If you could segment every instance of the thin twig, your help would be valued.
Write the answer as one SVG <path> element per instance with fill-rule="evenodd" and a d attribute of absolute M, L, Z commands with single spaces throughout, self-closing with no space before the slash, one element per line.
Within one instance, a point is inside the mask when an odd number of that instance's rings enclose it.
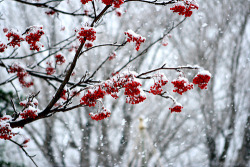
<path fill-rule="evenodd" d="M 182 69 L 199 69 L 199 67 L 186 66 L 174 67 L 164 67 L 165 65 L 162 66 L 162 67 L 154 69 L 155 70 L 152 70 L 142 73 L 137 76 L 137 78 L 141 78 L 141 76 L 146 75 L 150 73 L 155 72 L 161 70 L 177 70 L 178 71 Z"/>
<path fill-rule="evenodd" d="M 33 158 L 35 155 L 34 156 L 30 156 L 27 152 L 23 147 L 24 146 L 20 144 L 11 139 L 8 140 L 15 144 L 19 146 L 26 155 L 27 156 L 28 156 L 36 167 L 38 167 L 38 166 L 33 159 Z"/>

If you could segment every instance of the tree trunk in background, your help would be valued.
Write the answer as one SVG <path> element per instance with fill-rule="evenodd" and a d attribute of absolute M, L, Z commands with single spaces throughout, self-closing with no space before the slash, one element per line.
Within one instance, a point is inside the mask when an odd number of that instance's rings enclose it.
<path fill-rule="evenodd" d="M 246 123 L 244 131 L 244 136 L 242 145 L 238 152 L 238 155 L 236 161 L 234 165 L 236 167 L 248 167 L 250 164 L 249 162 L 250 158 L 250 117 L 249 115 Z M 249 110 L 250 112 L 250 107 Z"/>

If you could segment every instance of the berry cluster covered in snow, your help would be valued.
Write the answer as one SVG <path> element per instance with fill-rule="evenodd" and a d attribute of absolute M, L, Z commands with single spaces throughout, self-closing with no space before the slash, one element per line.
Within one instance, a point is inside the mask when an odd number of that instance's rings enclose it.
<path fill-rule="evenodd" d="M 33 27 L 29 27 L 26 32 L 26 35 L 25 39 L 30 46 L 30 50 L 35 50 L 39 51 L 40 50 L 40 46 L 43 47 L 43 45 L 39 43 L 39 41 L 42 35 L 44 35 L 43 27 L 41 26 L 31 26 Z"/>
<path fill-rule="evenodd" d="M 28 99 L 28 100 L 21 101 L 19 104 L 24 107 L 23 108 L 23 109 L 21 113 L 20 114 L 20 115 L 22 119 L 26 119 L 30 118 L 33 119 L 37 117 L 38 113 L 38 100 L 35 98 L 31 99 L 33 100 Z"/>
<path fill-rule="evenodd" d="M 6 34 L 7 39 L 8 37 L 8 41 L 11 41 L 7 44 L 13 47 L 14 48 L 15 46 L 19 46 L 20 48 L 20 44 L 23 40 L 24 42 L 24 37 L 23 39 L 21 32 L 20 34 L 18 30 L 10 29 L 12 30 L 5 29 L 4 31 Z"/>
<path fill-rule="evenodd" d="M 53 75 L 56 71 L 54 67 L 53 68 L 51 62 L 47 62 L 46 65 L 47 63 L 46 71 L 47 75 Z"/>
<path fill-rule="evenodd" d="M 65 63 L 65 59 L 64 56 L 60 55 L 62 54 L 58 54 L 56 55 L 55 56 L 57 66 L 58 65 L 63 65 L 61 64 Z"/>
<path fill-rule="evenodd" d="M 123 33 L 127 36 L 127 42 L 135 42 L 136 44 L 136 48 L 134 48 L 138 51 L 142 42 L 143 44 L 146 40 L 146 38 L 141 36 L 142 35 L 137 34 L 133 31 L 131 30 L 129 30 Z"/>
<path fill-rule="evenodd" d="M 185 92 L 189 90 L 193 89 L 193 84 L 191 83 L 189 83 L 188 79 L 183 77 L 178 77 L 178 78 L 174 80 L 171 82 L 174 86 L 176 89 L 173 90 L 173 92 L 176 92 L 180 94 L 181 95 Z"/>
<path fill-rule="evenodd" d="M 106 93 L 101 87 L 102 86 L 97 86 L 99 87 L 94 87 L 87 90 L 84 95 L 81 99 L 80 103 L 84 105 L 86 105 L 90 107 L 95 106 L 97 102 L 97 99 L 105 98 L 104 97 Z"/>
<path fill-rule="evenodd" d="M 113 97 L 116 98 L 118 98 L 117 92 L 118 93 L 120 89 L 125 88 L 124 95 L 126 95 L 126 102 L 132 104 L 137 104 L 144 101 L 146 98 L 146 96 L 143 90 L 140 88 L 142 85 L 140 82 L 140 80 L 136 78 L 137 74 L 136 72 L 133 72 L 129 71 L 131 72 L 127 72 L 119 73 L 115 74 L 112 78 L 104 82 L 104 87 L 105 91 Z"/>
<path fill-rule="evenodd" d="M 174 107 L 169 108 L 172 114 L 172 112 L 181 112 L 182 108 L 183 108 L 181 104 L 180 103 L 176 103 L 172 106 Z"/>
<path fill-rule="evenodd" d="M 161 94 L 163 90 L 162 87 L 163 86 L 164 86 L 168 83 L 168 79 L 166 78 L 165 74 L 161 73 L 157 74 L 156 73 L 153 77 L 154 81 L 154 85 L 150 87 L 150 89 L 149 93 L 151 93 L 155 95 Z"/>
<path fill-rule="evenodd" d="M 0 139 L 9 140 L 14 136 L 15 136 L 15 133 L 12 132 L 12 128 L 11 128 L 9 123 L 7 122 L 11 120 L 11 117 L 7 115 L 6 115 L 0 118 Z"/>
<path fill-rule="evenodd" d="M 102 120 L 106 118 L 110 117 L 111 113 L 109 110 L 103 107 L 102 106 L 102 110 L 97 112 L 98 113 L 90 113 L 88 114 L 92 117 L 90 118 L 97 121 L 99 120 Z"/>
<path fill-rule="evenodd" d="M 202 89 L 207 89 L 207 85 L 211 77 L 211 73 L 209 71 L 203 70 L 201 71 L 194 77 L 193 82 L 193 83 L 198 85 L 198 87 L 200 87 Z"/>
<path fill-rule="evenodd" d="M 89 41 L 86 41 L 84 45 L 85 48 L 87 49 L 93 47 L 93 42 Z"/>
<path fill-rule="evenodd" d="M 184 15 L 185 17 L 189 17 L 191 16 L 193 12 L 191 11 L 194 9 L 198 9 L 199 7 L 195 0 L 181 0 L 183 1 L 179 1 L 175 4 L 174 5 L 172 8 L 169 9 L 172 10 L 180 15 Z"/>
<path fill-rule="evenodd" d="M 27 88 L 33 85 L 34 84 L 28 73 L 22 66 L 17 64 L 13 64 L 13 65 L 9 67 L 8 72 L 11 73 L 17 73 L 17 76 L 21 85 L 24 87 L 28 87 Z"/>
<path fill-rule="evenodd" d="M 124 89 L 124 95 L 126 95 L 126 102 L 132 104 L 137 104 L 145 100 L 146 98 L 145 93 L 141 90 L 140 86 L 142 86 L 140 82 L 136 77 L 136 73 L 134 72 L 126 72 L 122 73 L 119 73 L 114 75 L 113 77 L 99 85 L 100 86 L 95 86 L 91 87 L 85 91 L 84 95 L 81 99 L 80 103 L 86 105 L 90 107 L 96 105 L 98 99 L 102 99 L 105 95 L 109 94 L 110 95 L 114 98 L 118 98 L 118 93 L 123 87 Z"/>
<path fill-rule="evenodd" d="M 29 107 L 24 110 L 24 111 L 20 113 L 21 118 L 25 119 L 30 118 L 34 119 L 35 118 L 37 117 L 37 109 L 31 106 L 29 106 Z"/>
<path fill-rule="evenodd" d="M 3 42 L 2 44 L 0 40 L 0 52 L 5 52 L 3 51 L 7 48 L 7 44 L 6 46 Z"/>
<path fill-rule="evenodd" d="M 81 43 L 84 43 L 86 40 L 89 41 L 93 42 L 96 38 L 96 32 L 95 28 L 91 27 L 89 27 L 83 26 L 85 27 L 81 27 L 80 30 L 76 30 L 78 29 L 75 30 L 79 32 L 78 33 L 77 37 Z"/>

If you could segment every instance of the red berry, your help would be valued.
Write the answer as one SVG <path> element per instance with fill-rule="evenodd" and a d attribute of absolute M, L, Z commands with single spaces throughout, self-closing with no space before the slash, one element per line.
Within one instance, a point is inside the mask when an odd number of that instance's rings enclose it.
<path fill-rule="evenodd" d="M 56 12 L 54 10 L 51 10 L 44 12 L 48 15 L 54 15 Z"/>
<path fill-rule="evenodd" d="M 24 39 L 21 34 L 20 35 L 18 31 L 10 30 L 9 30 L 7 34 L 6 35 L 6 36 L 8 39 L 10 41 L 8 45 L 12 46 L 14 48 L 15 46 L 19 46 L 20 48 L 20 42 L 24 41 Z"/>
<path fill-rule="evenodd" d="M 89 48 L 93 47 L 93 43 L 89 41 L 86 41 L 84 47 L 88 49 Z"/>
<path fill-rule="evenodd" d="M 35 26 L 33 26 L 29 28 L 27 32 L 26 38 L 25 39 L 30 46 L 30 50 L 35 50 L 39 51 L 40 50 L 40 46 L 42 47 L 44 46 L 40 44 L 39 41 L 41 37 L 44 33 L 42 25 L 41 27 Z"/>
<path fill-rule="evenodd" d="M 175 92 L 176 92 L 180 94 L 181 96 L 182 94 L 183 93 L 189 90 L 193 89 L 193 85 L 194 84 L 190 83 L 189 82 L 186 78 L 182 77 L 180 77 L 176 79 L 171 82 L 176 88 L 176 89 L 172 91 Z"/>
<path fill-rule="evenodd" d="M 94 1 L 92 0 L 81 0 L 82 5 L 83 4 L 86 4 L 91 1 Z"/>
<path fill-rule="evenodd" d="M 149 93 L 151 93 L 155 95 L 161 94 L 163 90 L 162 87 L 163 86 L 167 84 L 168 82 L 168 78 L 167 80 L 166 76 L 162 73 L 158 74 L 155 74 L 153 77 L 154 81 L 154 85 L 150 87 L 150 89 Z"/>
<path fill-rule="evenodd" d="M 17 76 L 21 85 L 28 88 L 29 87 L 33 85 L 33 81 L 31 80 L 27 80 L 27 79 L 29 76 L 28 72 L 22 67 L 17 64 L 13 64 L 13 65 L 9 67 L 8 72 L 11 73 L 17 73 Z"/>
<path fill-rule="evenodd" d="M 207 89 L 207 85 L 211 77 L 211 76 L 210 72 L 209 72 L 205 70 L 201 71 L 194 77 L 193 82 L 194 84 L 198 84 L 198 88 L 199 87 L 202 89 Z"/>
<path fill-rule="evenodd" d="M 106 5 L 112 5 L 116 8 L 120 8 L 120 7 L 124 2 L 124 0 L 102 0 L 102 2 Z"/>
<path fill-rule="evenodd" d="M 96 87 L 89 89 L 89 90 L 85 92 L 85 94 L 81 99 L 80 103 L 84 105 L 86 105 L 90 107 L 93 106 L 95 106 L 97 102 L 97 99 L 104 98 L 104 97 L 106 93 L 100 86 L 97 89 Z"/>
<path fill-rule="evenodd" d="M 172 8 L 169 9 L 172 10 L 180 15 L 185 15 L 185 17 L 189 17 L 191 16 L 193 12 L 190 10 L 194 9 L 198 9 L 198 5 L 194 0 L 192 1 L 188 0 L 184 0 L 184 1 L 176 3 Z"/>
<path fill-rule="evenodd" d="M 33 107 L 29 106 L 29 107 L 24 110 L 24 111 L 20 113 L 20 116 L 24 119 L 32 118 L 33 119 L 37 117 L 37 109 Z"/>
<path fill-rule="evenodd" d="M 94 28 L 90 27 L 82 27 L 78 33 L 78 36 L 77 37 L 81 43 L 85 42 L 85 40 L 91 41 L 93 42 L 96 38 L 96 32 Z"/>
<path fill-rule="evenodd" d="M 172 112 L 180 112 L 181 112 L 181 111 L 183 107 L 182 108 L 181 104 L 177 103 L 171 108 L 169 108 L 172 114 Z"/>
<path fill-rule="evenodd" d="M 55 68 L 53 68 L 50 62 L 45 63 L 49 65 L 48 66 L 46 69 L 46 73 L 49 75 L 53 75 L 56 71 Z"/>
<path fill-rule="evenodd" d="M 111 112 L 103 107 L 102 109 L 103 110 L 95 114 L 91 113 L 89 114 L 91 117 L 91 119 L 96 120 L 96 121 L 104 119 L 110 117 L 111 113 Z"/>
<path fill-rule="evenodd" d="M 56 60 L 56 64 L 61 65 L 64 63 L 65 63 L 65 59 L 64 56 L 60 55 L 62 54 L 58 54 L 56 55 L 55 56 Z"/>
<path fill-rule="evenodd" d="M 7 47 L 8 46 L 3 43 L 0 43 L 0 52 L 4 52 L 4 51 Z"/>
<path fill-rule="evenodd" d="M 108 60 L 110 61 L 116 58 L 116 52 L 114 51 L 112 52 L 111 52 Z"/>
<path fill-rule="evenodd" d="M 140 36 L 142 35 L 137 34 L 133 31 L 131 30 L 129 30 L 123 33 L 127 36 L 127 42 L 136 42 L 136 50 L 138 51 L 140 47 L 141 43 L 144 43 L 146 39 L 147 38 Z"/>

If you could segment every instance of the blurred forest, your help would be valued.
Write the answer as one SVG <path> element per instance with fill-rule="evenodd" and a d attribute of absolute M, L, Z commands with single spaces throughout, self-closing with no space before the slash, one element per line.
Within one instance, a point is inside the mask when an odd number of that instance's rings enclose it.
<path fill-rule="evenodd" d="M 205 1 L 197 0 L 199 7 L 191 17 L 180 16 L 170 10 L 171 4 L 164 6 L 143 3 L 138 1 L 125 2 L 119 9 L 123 16 L 117 16 L 116 11 L 110 9 L 96 25 L 97 38 L 94 44 L 119 43 L 124 41 L 124 32 L 131 29 L 147 38 L 145 44 L 141 45 L 141 51 L 158 39 L 175 25 L 183 21 L 180 25 L 172 30 L 167 46 L 162 46 L 161 42 L 154 45 L 144 52 L 140 57 L 130 64 L 128 68 L 139 73 L 166 65 L 172 67 L 176 67 L 184 65 L 199 65 L 213 74 L 207 90 L 194 89 L 182 95 L 176 94 L 167 89 L 184 107 L 182 113 L 170 113 L 169 109 L 172 104 L 172 100 L 149 94 L 143 103 L 135 105 L 127 104 L 124 98 L 115 99 L 108 97 L 102 101 L 112 112 L 111 117 L 105 120 L 97 121 L 91 120 L 88 113 L 93 112 L 93 108 L 85 107 L 66 112 L 57 113 L 51 117 L 28 124 L 20 130 L 23 136 L 31 139 L 26 150 L 31 155 L 37 155 L 32 159 L 40 166 L 68 167 L 75 166 L 103 166 L 107 167 L 112 166 L 148 167 L 157 166 L 168 167 L 245 167 L 250 166 L 249 158 L 250 154 L 250 130 L 249 126 L 250 100 L 250 49 L 250 31 L 249 13 L 250 5 L 249 0 L 225 0 Z M 48 48 L 74 34 L 74 29 L 84 23 L 89 22 L 93 18 L 82 16 L 75 16 L 59 13 L 52 15 L 45 14 L 49 9 L 26 5 L 14 0 L 1 0 L 0 5 L 0 41 L 6 40 L 2 28 L 15 28 L 24 32 L 27 27 L 34 25 L 42 25 L 46 33 L 41 42 Z M 103 62 L 116 47 L 104 46 L 90 50 L 79 58 L 72 81 L 76 82 L 87 71 L 91 73 Z M 127 45 L 116 50 L 117 55 L 116 59 L 106 62 L 95 76 L 95 80 L 105 80 L 114 72 L 120 69 L 132 58 L 142 52 L 135 51 L 133 43 Z M 41 91 L 37 98 L 41 109 L 48 104 L 59 83 L 35 78 L 33 88 L 22 88 L 17 80 L 13 81 L 22 101 L 29 93 Z M 0 140 L 0 165 L 5 166 L 34 166 L 30 160 L 19 147 L 8 141 Z M 13 112 L 11 103 L 9 99 L 13 98 L 18 103 L 16 92 L 11 83 L 3 83 L 9 75 L 4 68 L 0 67 L 0 106 L 1 114 Z M 80 0 L 65 0 L 49 3 L 51 5 L 68 12 L 76 11 L 93 10 L 92 4 L 82 5 Z M 71 39 L 66 48 L 62 49 L 63 44 L 56 45 L 50 52 L 61 52 L 69 62 L 73 59 L 74 53 L 68 51 L 69 47 L 77 45 L 76 40 Z M 47 51 L 25 59 L 17 60 L 2 59 L 0 54 L 0 60 L 8 64 L 14 61 L 22 61 L 28 64 L 39 61 L 48 55 Z M 15 51 L 21 57 L 32 53 L 26 45 Z M 163 71 L 170 81 L 175 79 L 179 74 L 172 71 Z M 196 72 L 191 70 L 184 70 L 186 77 L 191 80 Z M 104 5 L 96 1 L 96 9 L 102 9 Z M 62 72 L 67 68 L 66 65 L 56 70 Z M 151 83 L 145 81 L 144 88 L 149 88 Z M 9 50 L 3 54 L 9 55 L 14 50 Z M 17 141 L 22 139 L 16 137 Z"/>

